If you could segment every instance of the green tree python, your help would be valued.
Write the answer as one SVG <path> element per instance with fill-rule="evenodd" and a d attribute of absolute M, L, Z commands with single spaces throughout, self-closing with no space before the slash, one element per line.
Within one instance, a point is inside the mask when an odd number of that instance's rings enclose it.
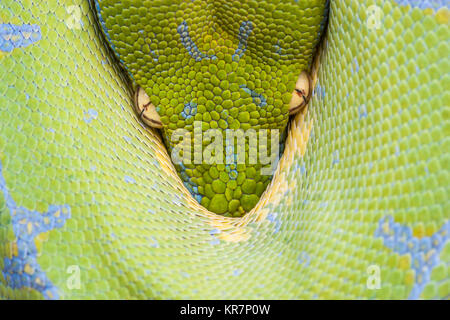
<path fill-rule="evenodd" d="M 208 0 L 62 0 L 49 2 L 1 0 L 0 9 L 0 299 L 446 299 L 450 298 L 449 141 L 449 1 L 381 0 L 242 1 Z M 177 129 L 195 135 L 195 122 L 200 123 L 200 132 L 244 129 L 276 129 L 282 142 L 264 150 L 279 157 L 268 174 L 262 172 L 262 164 L 236 163 L 236 152 L 212 152 L 229 160 L 222 163 L 183 164 L 172 159 Z"/>

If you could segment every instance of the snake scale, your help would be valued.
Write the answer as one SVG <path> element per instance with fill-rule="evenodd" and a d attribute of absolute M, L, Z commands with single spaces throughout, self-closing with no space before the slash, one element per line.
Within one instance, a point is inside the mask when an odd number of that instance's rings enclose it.
<path fill-rule="evenodd" d="M 183 0 L 62 0 L 45 2 L 34 0 L 1 0 L 0 5 L 0 299 L 448 299 L 450 295 L 449 146 L 449 1 L 379 0 L 243 1 Z M 171 160 L 171 134 L 180 127 L 192 132 L 194 119 L 210 124 L 202 129 L 275 128 L 283 133 L 279 160 L 271 175 L 259 175 L 260 167 L 247 164 L 183 166 Z M 289 118 L 289 104 L 300 71 L 309 72 L 313 89 L 308 105 Z M 146 92 L 161 122 L 161 131 L 147 126 L 135 111 L 134 96 L 137 84 Z"/>

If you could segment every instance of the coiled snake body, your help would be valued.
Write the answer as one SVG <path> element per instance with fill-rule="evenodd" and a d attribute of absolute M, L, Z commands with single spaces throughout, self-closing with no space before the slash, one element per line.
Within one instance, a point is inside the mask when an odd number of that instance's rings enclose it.
<path fill-rule="evenodd" d="M 99 298 L 271 298 L 448 299 L 450 293 L 449 194 L 448 84 L 449 14 L 447 1 L 330 1 L 328 29 L 324 29 L 325 1 L 117 1 L 98 1 L 98 6 L 83 0 L 51 1 L 45 4 L 2 0 L 0 12 L 0 298 L 57 299 Z M 170 130 L 191 125 L 190 118 L 226 126 L 254 127 L 283 129 L 288 124 L 283 152 L 272 178 L 254 175 L 259 167 L 219 167 L 215 185 L 194 168 L 174 166 L 163 144 L 170 146 Z M 145 89 L 158 112 L 163 128 L 163 139 L 136 116 L 129 78 Z M 314 90 L 307 107 L 288 120 L 288 105 L 297 77 L 302 69 L 311 72 Z M 313 63 L 313 53 L 323 29 L 326 36 Z M 242 192 L 234 194 L 233 169 Z M 99 28 L 95 11 L 100 7 L 102 13 Z M 217 173 L 208 166 L 208 175 L 214 180 Z"/>

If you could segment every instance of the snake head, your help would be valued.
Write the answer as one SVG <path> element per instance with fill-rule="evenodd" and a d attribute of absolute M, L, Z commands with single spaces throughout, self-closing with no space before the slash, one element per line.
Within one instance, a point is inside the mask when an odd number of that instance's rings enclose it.
<path fill-rule="evenodd" d="M 308 70 L 324 24 L 327 0 L 298 1 L 252 1 L 208 0 L 180 1 L 98 0 L 97 7 L 100 21 L 111 46 L 139 88 L 136 94 L 136 108 L 143 121 L 152 126 L 162 129 L 162 136 L 178 172 L 185 185 L 197 201 L 212 212 L 233 216 L 241 216 L 253 208 L 268 185 L 282 149 L 283 137 L 290 116 L 301 110 L 307 102 L 311 89 L 309 77 L 303 71 Z"/>

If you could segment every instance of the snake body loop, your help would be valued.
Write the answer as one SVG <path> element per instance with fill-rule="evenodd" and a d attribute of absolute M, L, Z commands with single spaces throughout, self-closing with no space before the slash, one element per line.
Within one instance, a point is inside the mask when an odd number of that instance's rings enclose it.
<path fill-rule="evenodd" d="M 96 4 L 83 0 L 35 2 L 0 1 L 0 299 L 146 299 L 151 298 L 234 299 L 448 299 L 450 292 L 448 272 L 450 265 L 448 95 L 449 10 L 446 1 L 354 0 L 330 1 L 327 29 L 322 19 L 327 1 L 136 1 L 99 1 L 104 21 L 97 25 Z M 178 121 L 171 117 L 203 115 L 203 106 L 222 105 L 216 121 L 219 127 L 224 100 L 244 99 L 250 117 L 242 116 L 239 124 L 257 125 L 250 114 L 278 105 L 281 114 L 269 116 L 279 128 L 288 126 L 283 152 L 272 178 L 251 182 L 247 191 L 226 196 L 219 184 L 210 193 L 192 168 L 175 167 L 166 151 L 167 138 L 145 125 L 134 110 L 134 99 L 127 77 L 145 89 L 162 120 L 163 132 L 176 129 Z M 301 70 L 310 71 L 312 92 L 308 105 L 289 120 L 289 103 Z M 199 76 L 221 61 L 240 74 L 234 79 L 212 68 L 210 83 L 234 86 L 229 99 L 213 100 L 220 93 L 208 87 Z M 321 32 L 326 34 L 314 62 L 313 52 Z M 239 217 L 218 215 L 222 205 Z M 185 96 L 175 82 L 185 77 L 191 82 L 183 84 Z M 252 168 L 246 167 L 241 174 L 255 178 Z M 300 53 L 290 47 L 296 42 L 303 49 Z M 185 92 L 195 81 L 198 91 Z M 181 64 L 171 59 L 171 55 L 181 56 Z M 298 13 L 289 9 L 298 5 Z"/>

